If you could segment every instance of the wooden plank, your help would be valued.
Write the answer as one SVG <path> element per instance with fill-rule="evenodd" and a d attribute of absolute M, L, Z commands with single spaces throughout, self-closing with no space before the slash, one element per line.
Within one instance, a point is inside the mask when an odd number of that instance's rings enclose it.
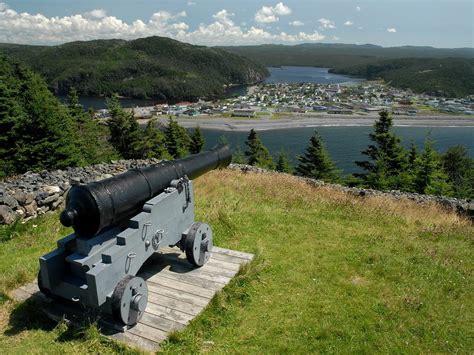
<path fill-rule="evenodd" d="M 203 266 L 199 268 L 190 264 L 186 259 L 179 258 L 173 255 L 167 254 L 157 254 L 157 256 L 150 258 L 150 262 L 143 269 L 144 272 L 154 270 L 156 273 L 156 269 L 163 268 L 167 268 L 171 271 L 183 271 L 190 272 L 194 270 L 199 270 L 213 274 L 225 276 L 232 278 L 236 272 L 235 270 L 230 270 L 213 266 L 207 263 Z M 246 263 L 247 260 L 244 259 Z"/>
<path fill-rule="evenodd" d="M 171 271 L 167 268 L 159 270 L 159 274 L 168 277 L 181 280 L 195 284 L 201 286 L 207 282 L 212 282 L 218 285 L 225 285 L 229 282 L 231 278 L 225 276 L 208 273 L 204 270 L 200 269 L 194 269 L 188 272 L 178 272 L 175 268 L 175 271 Z M 157 272 L 150 268 L 142 274 L 149 276 L 152 274 L 157 274 Z"/>
<path fill-rule="evenodd" d="M 158 295 L 154 293 L 149 293 L 148 298 L 148 302 L 154 303 L 158 305 L 164 306 L 194 316 L 200 313 L 203 308 L 202 306 L 198 306 L 188 303 L 177 300 L 176 299 L 161 295 Z"/>
<path fill-rule="evenodd" d="M 226 285 L 223 283 L 219 283 L 214 281 L 201 278 L 199 275 L 192 276 L 187 274 L 183 274 L 170 272 L 166 270 L 160 271 L 160 276 L 166 278 L 184 283 L 187 283 L 193 285 L 198 286 L 202 288 L 217 291 L 223 288 Z"/>
<path fill-rule="evenodd" d="M 249 253 L 238 251 L 227 249 L 222 248 L 215 246 L 213 246 L 212 251 L 212 253 L 216 253 L 228 255 L 244 259 L 247 261 L 249 261 L 253 260 L 254 256 L 254 255 Z"/>
<path fill-rule="evenodd" d="M 211 258 L 206 265 L 208 264 L 215 267 L 229 270 L 234 271 L 237 273 L 240 269 L 241 265 L 236 264 L 234 263 L 230 263 L 225 261 L 219 260 L 216 259 L 211 257 Z"/>
<path fill-rule="evenodd" d="M 177 282 L 172 280 L 168 278 L 162 277 L 159 275 L 153 275 L 147 279 L 147 283 L 151 282 L 152 284 L 156 284 L 158 287 L 162 285 L 176 290 L 189 293 L 210 299 L 214 296 L 215 292 L 212 290 L 185 283 Z"/>
<path fill-rule="evenodd" d="M 153 315 L 162 317 L 176 322 L 185 325 L 189 323 L 195 316 L 185 313 L 163 306 L 152 303 L 148 303 L 146 311 L 147 312 Z"/>
<path fill-rule="evenodd" d="M 209 302 L 209 298 L 202 297 L 200 296 L 170 288 L 165 286 L 158 286 L 152 283 L 148 283 L 148 289 L 149 293 L 154 293 L 158 295 L 168 296 L 169 297 L 185 302 L 198 306 L 205 307 Z"/>
<path fill-rule="evenodd" d="M 185 326 L 184 324 L 180 323 L 146 312 L 145 312 L 141 318 L 140 322 L 169 333 L 170 332 L 183 329 Z"/>
<path fill-rule="evenodd" d="M 247 260 L 237 257 L 225 254 L 217 253 L 212 253 L 212 255 L 211 259 L 228 262 L 229 263 L 237 264 L 239 266 L 245 261 Z"/>
<path fill-rule="evenodd" d="M 149 340 L 153 342 L 159 343 L 167 338 L 167 333 L 163 331 L 156 328 L 154 328 L 142 323 L 137 323 L 136 325 L 128 329 L 127 328 L 127 333 L 130 333 L 141 337 Z"/>
<path fill-rule="evenodd" d="M 22 289 L 31 294 L 36 294 L 34 293 L 40 292 L 40 291 L 36 282 L 31 282 L 21 287 Z"/>
<path fill-rule="evenodd" d="M 10 292 L 9 294 L 12 299 L 18 302 L 22 302 L 32 297 L 32 295 L 21 288 L 19 288 Z"/>

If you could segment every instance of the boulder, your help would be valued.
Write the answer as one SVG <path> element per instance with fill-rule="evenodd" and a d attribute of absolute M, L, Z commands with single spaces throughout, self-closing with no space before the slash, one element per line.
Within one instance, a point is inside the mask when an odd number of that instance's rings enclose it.
<path fill-rule="evenodd" d="M 13 196 L 18 202 L 21 206 L 24 206 L 29 204 L 34 201 L 34 195 L 31 193 L 25 193 L 21 191 L 17 190 L 13 195 Z"/>
<path fill-rule="evenodd" d="M 37 207 L 36 201 L 32 201 L 31 203 L 25 206 L 24 205 L 26 216 L 28 217 L 32 216 L 36 216 L 37 212 L 38 205 Z"/>
<path fill-rule="evenodd" d="M 50 195 L 52 195 L 61 192 L 61 188 L 58 186 L 45 186 L 41 188 L 43 189 L 42 190 L 46 192 Z"/>
<path fill-rule="evenodd" d="M 9 206 L 5 205 L 0 205 L 0 224 L 11 224 L 16 220 L 18 216 L 17 215 Z"/>

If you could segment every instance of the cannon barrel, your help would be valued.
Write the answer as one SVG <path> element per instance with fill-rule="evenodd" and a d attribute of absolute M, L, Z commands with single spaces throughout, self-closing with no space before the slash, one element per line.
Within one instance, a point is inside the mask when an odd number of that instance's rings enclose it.
<path fill-rule="evenodd" d="M 69 190 L 66 200 L 66 207 L 60 216 L 61 223 L 67 227 L 72 226 L 77 235 L 86 238 L 94 236 L 107 227 L 118 225 L 140 212 L 145 202 L 162 192 L 165 188 L 169 187 L 171 181 L 185 177 L 192 179 L 196 178 L 211 170 L 224 167 L 230 164 L 232 157 L 231 151 L 227 145 L 220 145 L 208 151 L 186 157 L 182 159 L 171 161 L 164 161 L 158 164 L 139 169 L 133 169 L 113 177 L 85 185 L 76 185 Z"/>

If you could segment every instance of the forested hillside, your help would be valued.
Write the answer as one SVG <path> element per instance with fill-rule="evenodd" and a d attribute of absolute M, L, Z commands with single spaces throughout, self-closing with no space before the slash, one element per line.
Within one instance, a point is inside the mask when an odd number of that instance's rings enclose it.
<path fill-rule="evenodd" d="M 161 37 L 150 37 L 131 41 L 119 40 L 99 40 L 83 42 L 72 42 L 57 46 L 36 46 L 0 44 L 0 51 L 10 57 L 25 63 L 44 76 L 50 88 L 57 94 L 66 94 L 71 87 L 75 87 L 81 95 L 88 95 L 92 96 L 117 94 L 129 97 L 167 99 L 185 99 L 192 100 L 202 97 L 217 97 L 223 95 L 226 84 L 250 84 L 263 80 L 268 73 L 265 67 L 246 58 L 220 49 L 196 46 Z"/>
<path fill-rule="evenodd" d="M 460 58 L 407 58 L 405 59 L 399 59 L 385 60 L 368 64 L 344 67 L 333 69 L 332 72 L 363 77 L 369 79 L 383 79 L 392 86 L 403 88 L 409 88 L 417 92 L 427 92 L 433 94 L 454 97 L 460 97 L 474 94 L 474 59 Z"/>
<path fill-rule="evenodd" d="M 222 48 L 234 53 L 246 56 L 267 66 L 314 66 L 331 68 L 331 72 L 359 76 L 369 79 L 384 79 L 396 87 L 409 88 L 417 92 L 435 92 L 452 96 L 465 96 L 474 93 L 474 48 L 440 49 L 429 47 L 418 47 L 410 46 L 386 48 L 373 45 L 320 44 L 304 44 L 295 46 L 279 45 L 244 46 Z"/>

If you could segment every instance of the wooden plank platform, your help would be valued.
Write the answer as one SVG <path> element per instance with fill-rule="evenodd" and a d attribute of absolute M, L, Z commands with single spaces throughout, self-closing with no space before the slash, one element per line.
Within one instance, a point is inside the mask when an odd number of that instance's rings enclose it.
<path fill-rule="evenodd" d="M 182 329 L 208 305 L 213 296 L 227 284 L 237 273 L 242 266 L 252 260 L 255 255 L 247 253 L 221 248 L 214 246 L 210 260 L 202 268 L 195 268 L 188 263 L 184 254 L 177 248 L 167 248 L 152 256 L 142 268 L 138 275 L 147 281 L 149 294 L 147 308 L 140 322 L 132 328 L 121 327 L 113 323 L 112 319 L 108 316 L 87 313 L 80 305 L 51 301 L 40 293 L 36 282 L 29 283 L 11 292 L 10 296 L 17 301 L 24 301 L 32 297 L 42 301 L 44 310 L 49 317 L 56 321 L 65 319 L 73 324 L 82 324 L 87 317 L 98 318 L 102 333 L 115 339 L 126 343 L 130 346 L 153 352 L 159 350 L 159 343 L 166 339 L 170 332 Z"/>

